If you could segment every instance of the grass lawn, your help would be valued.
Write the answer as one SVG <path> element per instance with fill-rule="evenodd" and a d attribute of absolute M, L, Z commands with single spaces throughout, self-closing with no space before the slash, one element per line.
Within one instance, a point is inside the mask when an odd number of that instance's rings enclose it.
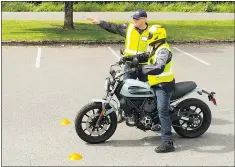
<path fill-rule="evenodd" d="M 110 33 L 102 29 L 97 25 L 93 25 L 83 21 L 74 22 L 75 30 L 63 30 L 63 21 L 34 21 L 12 20 L 2 20 L 2 41 L 48 41 L 52 40 L 65 41 L 92 41 L 96 40 L 100 41 L 119 40 L 123 40 L 124 38 L 118 35 Z M 149 25 L 156 24 L 160 24 L 167 28 L 166 29 L 168 34 L 168 40 L 182 40 L 186 41 L 201 40 L 234 40 L 234 20 L 227 21 L 149 21 Z M 117 23 L 125 23 L 123 22 L 114 22 Z"/>

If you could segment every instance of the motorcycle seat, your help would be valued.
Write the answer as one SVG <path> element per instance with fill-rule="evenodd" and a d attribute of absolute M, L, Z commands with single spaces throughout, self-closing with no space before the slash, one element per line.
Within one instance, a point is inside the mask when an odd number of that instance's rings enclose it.
<path fill-rule="evenodd" d="M 192 81 L 186 81 L 184 82 L 179 82 L 175 84 L 175 88 L 171 98 L 171 101 L 175 100 L 182 97 L 197 87 L 196 83 Z"/>

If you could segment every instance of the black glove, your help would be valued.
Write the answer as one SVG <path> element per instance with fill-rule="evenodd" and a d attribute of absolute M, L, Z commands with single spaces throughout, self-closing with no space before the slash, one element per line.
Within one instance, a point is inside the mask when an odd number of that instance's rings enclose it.
<path fill-rule="evenodd" d="M 136 73 L 137 72 L 137 68 L 133 68 L 129 69 L 128 73 Z"/>
<path fill-rule="evenodd" d="M 125 64 L 126 61 L 132 61 L 134 57 L 132 56 L 124 56 L 120 58 L 119 63 L 120 64 Z"/>
<path fill-rule="evenodd" d="M 131 68 L 129 71 L 129 73 L 137 73 L 135 74 L 140 73 L 142 72 L 142 67 L 134 67 L 136 68 Z"/>
<path fill-rule="evenodd" d="M 149 52 L 144 52 L 146 53 L 143 53 L 135 55 L 135 56 L 138 60 L 140 63 L 147 62 L 149 57 L 150 57 L 150 56 Z"/>

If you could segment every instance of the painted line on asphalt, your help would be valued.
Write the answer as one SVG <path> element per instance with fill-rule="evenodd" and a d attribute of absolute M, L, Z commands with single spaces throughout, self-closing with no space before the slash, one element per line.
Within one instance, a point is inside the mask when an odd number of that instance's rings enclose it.
<path fill-rule="evenodd" d="M 193 58 L 206 65 L 210 65 L 210 64 L 192 55 L 179 49 L 175 47 L 172 47 L 179 51 Z"/>
<path fill-rule="evenodd" d="M 41 48 L 39 46 L 38 49 L 36 61 L 35 68 L 39 68 L 40 66 L 41 50 Z"/>
<path fill-rule="evenodd" d="M 115 56 L 119 61 L 121 57 L 110 47 L 107 47 Z"/>
<path fill-rule="evenodd" d="M 210 64 L 192 55 L 179 49 L 175 47 L 172 47 L 179 51 L 197 60 L 206 65 L 210 65 Z M 110 47 L 107 48 L 115 55 L 115 56 L 119 61 L 120 57 L 111 47 Z"/>
<path fill-rule="evenodd" d="M 218 112 L 225 112 L 234 111 L 234 107 L 233 109 L 223 109 L 215 110 Z"/>

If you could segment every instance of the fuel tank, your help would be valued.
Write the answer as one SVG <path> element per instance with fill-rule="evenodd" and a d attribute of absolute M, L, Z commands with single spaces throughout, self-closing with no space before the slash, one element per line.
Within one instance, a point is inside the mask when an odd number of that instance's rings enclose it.
<path fill-rule="evenodd" d="M 120 94 L 126 97 L 155 97 L 155 95 L 153 89 L 147 84 L 149 83 L 142 82 L 138 80 L 132 79 L 128 79 L 123 82 L 125 82 L 120 92 Z"/>

